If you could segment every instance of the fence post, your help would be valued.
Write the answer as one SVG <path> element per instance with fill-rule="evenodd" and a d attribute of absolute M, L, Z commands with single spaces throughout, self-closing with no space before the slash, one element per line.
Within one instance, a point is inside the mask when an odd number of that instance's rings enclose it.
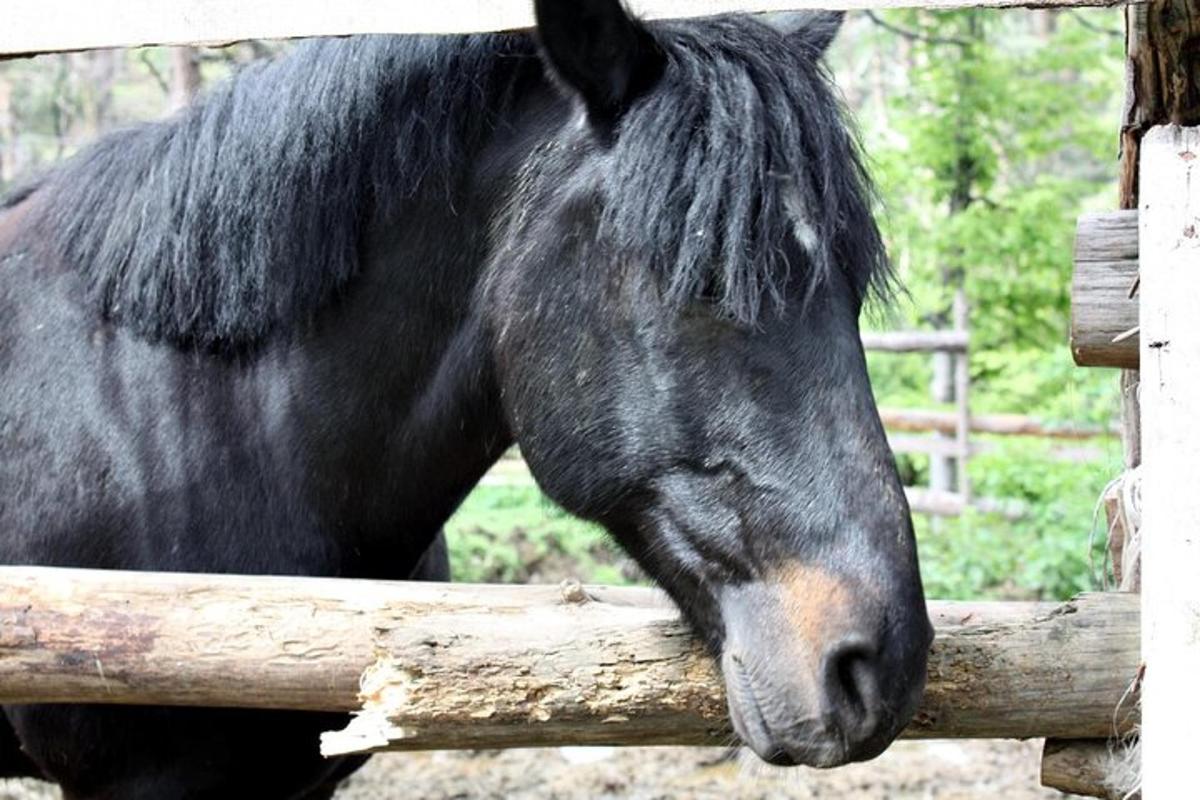
<path fill-rule="evenodd" d="M 957 423 L 956 440 L 958 453 L 956 458 L 957 478 L 957 490 L 963 499 L 964 506 L 969 506 L 971 501 L 971 490 L 968 472 L 968 463 L 970 456 L 970 409 L 969 400 L 970 382 L 969 349 L 954 355 L 955 397 L 957 408 Z M 956 331 L 969 335 L 969 310 L 964 290 L 960 288 L 955 295 L 953 307 L 954 325 Z"/>
<path fill-rule="evenodd" d="M 1142 140 L 1140 191 L 1141 302 L 1142 512 L 1142 648 L 1144 664 L 1142 749 L 1143 791 L 1147 800 L 1183 797 L 1196 780 L 1191 760 L 1200 749 L 1200 695 L 1194 682 L 1200 673 L 1200 493 L 1197 489 L 1197 471 L 1200 466 L 1200 320 L 1196 310 L 1200 297 L 1200 128 L 1183 128 L 1173 125 L 1153 128 Z"/>

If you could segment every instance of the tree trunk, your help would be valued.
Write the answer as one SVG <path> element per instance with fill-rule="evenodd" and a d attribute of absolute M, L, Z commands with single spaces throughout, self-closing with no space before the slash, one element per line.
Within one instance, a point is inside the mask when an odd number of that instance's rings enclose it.
<path fill-rule="evenodd" d="M 188 46 L 171 48 L 170 90 L 168 104 L 168 112 L 174 112 L 189 105 L 198 94 L 202 85 L 202 79 L 197 48 Z"/>

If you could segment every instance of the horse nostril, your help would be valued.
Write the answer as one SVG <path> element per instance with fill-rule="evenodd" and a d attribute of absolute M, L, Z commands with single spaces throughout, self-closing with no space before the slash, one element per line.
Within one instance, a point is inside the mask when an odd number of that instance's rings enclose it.
<path fill-rule="evenodd" d="M 779 767 L 791 767 L 796 766 L 800 763 L 794 755 L 783 749 L 778 749 L 762 760 L 771 765 Z"/>
<path fill-rule="evenodd" d="M 878 717 L 880 696 L 877 653 L 876 648 L 866 639 L 856 637 L 843 640 L 833 645 L 826 651 L 823 668 L 826 693 L 836 719 L 840 722 L 844 732 L 851 739 L 870 736 L 874 729 Z"/>

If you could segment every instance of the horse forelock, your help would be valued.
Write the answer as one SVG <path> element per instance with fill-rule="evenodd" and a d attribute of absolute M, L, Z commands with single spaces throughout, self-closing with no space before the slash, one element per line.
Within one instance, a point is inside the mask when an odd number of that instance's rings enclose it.
<path fill-rule="evenodd" d="M 600 169 L 584 169 L 574 182 L 562 181 L 561 171 L 550 170 L 552 187 L 527 196 L 537 203 L 575 203 L 591 181 L 599 211 L 597 238 L 617 261 L 649 265 L 661 276 L 666 303 L 676 306 L 704 296 L 729 317 L 752 326 L 765 308 L 784 306 L 789 281 L 807 297 L 836 270 L 841 270 L 861 297 L 874 290 L 886 298 L 890 290 L 891 274 L 882 240 L 872 214 L 873 191 L 838 96 L 825 69 L 809 50 L 753 17 L 735 16 L 650 26 L 669 62 L 660 83 L 631 105 L 611 139 L 611 149 L 599 153 Z M 784 257 L 791 240 L 797 242 L 802 264 Z M 587 163 L 576 151 L 564 147 L 561 157 Z M 579 135 L 569 125 L 564 136 Z"/>

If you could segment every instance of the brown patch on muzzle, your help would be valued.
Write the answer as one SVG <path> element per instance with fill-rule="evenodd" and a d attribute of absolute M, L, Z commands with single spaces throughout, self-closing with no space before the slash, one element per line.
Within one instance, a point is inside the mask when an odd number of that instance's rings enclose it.
<path fill-rule="evenodd" d="M 842 634 L 853 617 L 855 596 L 845 580 L 817 566 L 793 563 L 769 576 L 767 582 L 778 587 L 781 611 L 793 634 L 809 647 L 810 651 L 820 653 L 825 643 Z"/>

